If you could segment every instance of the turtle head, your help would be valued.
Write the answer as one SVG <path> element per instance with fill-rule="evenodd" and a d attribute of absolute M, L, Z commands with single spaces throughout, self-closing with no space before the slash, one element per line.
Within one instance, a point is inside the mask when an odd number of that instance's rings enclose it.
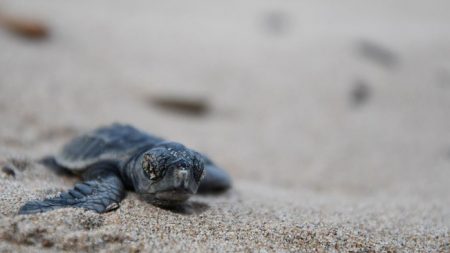
<path fill-rule="evenodd" d="M 136 175 L 134 184 L 136 191 L 144 197 L 149 202 L 160 205 L 177 205 L 187 200 L 191 195 L 195 194 L 204 175 L 204 165 L 202 156 L 196 152 L 187 148 L 181 144 L 173 142 L 164 142 L 142 153 L 138 159 L 134 169 Z"/>

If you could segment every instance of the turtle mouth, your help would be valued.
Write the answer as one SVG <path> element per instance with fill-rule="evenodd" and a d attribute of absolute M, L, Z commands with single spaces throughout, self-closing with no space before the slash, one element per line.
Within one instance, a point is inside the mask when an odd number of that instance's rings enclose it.
<path fill-rule="evenodd" d="M 146 201 L 157 206 L 162 206 L 160 207 L 169 206 L 176 206 L 181 204 L 185 202 L 193 195 L 191 192 L 184 189 L 173 189 L 171 190 L 166 190 L 154 193 L 147 193 L 141 194 L 141 197 Z"/>
<path fill-rule="evenodd" d="M 184 189 L 174 189 L 172 190 L 168 190 L 155 193 L 155 198 L 159 200 L 164 201 L 178 203 L 183 202 L 190 198 L 191 195 L 192 197 L 192 193 Z"/>

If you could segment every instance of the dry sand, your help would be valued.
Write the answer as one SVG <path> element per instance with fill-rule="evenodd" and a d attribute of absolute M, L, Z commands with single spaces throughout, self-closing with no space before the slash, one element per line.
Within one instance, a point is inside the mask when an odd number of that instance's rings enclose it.
<path fill-rule="evenodd" d="M 0 10 L 44 20 L 50 28 L 49 40 L 26 41 L 0 29 L 0 164 L 14 170 L 15 177 L 8 170 L 0 172 L 0 252 L 29 251 L 156 251 L 215 251 L 284 252 L 288 251 L 423 252 L 450 252 L 450 130 L 450 21 L 448 1 L 378 1 L 371 3 L 356 1 L 188 1 L 41 1 L 12 0 L 0 2 Z M 74 185 L 74 179 L 55 175 L 33 161 L 44 155 L 54 153 L 70 138 L 84 131 L 116 121 L 128 123 L 164 137 L 181 142 L 207 153 L 231 173 L 234 180 L 234 189 L 222 196 L 195 197 L 185 209 L 178 212 L 164 210 L 143 202 L 133 192 L 128 195 L 117 211 L 101 215 L 76 209 L 64 209 L 36 215 L 16 216 L 18 208 L 28 200 L 55 194 Z M 151 102 L 155 97 L 168 95 L 206 98 L 212 109 L 204 115 L 186 115 L 159 109 Z"/>

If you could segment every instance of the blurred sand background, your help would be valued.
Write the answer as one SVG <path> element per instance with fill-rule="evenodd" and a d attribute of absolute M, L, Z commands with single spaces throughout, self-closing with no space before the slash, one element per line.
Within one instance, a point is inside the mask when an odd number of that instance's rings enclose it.
<path fill-rule="evenodd" d="M 449 1 L 201 1 L 39 1 L 11 0 L 0 2 L 0 12 L 39 19 L 49 27 L 50 37 L 37 41 L 25 40 L 0 28 L 0 163 L 13 169 L 15 175 L 0 171 L 0 251 L 156 251 L 239 251 L 262 252 L 334 251 L 381 252 L 385 251 L 450 252 L 450 22 Z M 75 180 L 54 175 L 32 160 L 57 152 L 64 143 L 79 133 L 113 122 L 128 123 L 160 136 L 181 142 L 206 153 L 230 172 L 234 180 L 234 189 L 220 197 L 195 197 L 192 202 L 193 214 L 179 214 L 146 204 L 130 193 L 117 211 L 101 215 L 81 210 L 65 209 L 37 215 L 16 216 L 18 208 L 27 200 L 44 197 L 71 187 Z M 157 106 L 153 101 L 166 95 L 204 100 L 209 108 L 204 114 L 193 115 L 174 112 Z"/>

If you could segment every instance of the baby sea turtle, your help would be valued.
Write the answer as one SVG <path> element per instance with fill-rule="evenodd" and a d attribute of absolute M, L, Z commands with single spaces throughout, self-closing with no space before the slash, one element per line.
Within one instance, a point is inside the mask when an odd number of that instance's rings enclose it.
<path fill-rule="evenodd" d="M 171 206 L 183 203 L 192 195 L 196 193 L 206 193 L 223 191 L 231 187 L 231 179 L 224 170 L 218 167 L 206 156 L 186 147 L 182 144 L 165 140 L 143 132 L 129 125 L 114 124 L 110 126 L 100 128 L 75 138 L 63 148 L 61 153 L 54 157 L 43 159 L 44 163 L 60 170 L 66 170 L 73 174 L 81 176 L 84 181 L 76 184 L 74 188 L 55 197 L 42 200 L 34 200 L 27 203 L 19 209 L 19 214 L 26 214 L 37 213 L 67 207 L 77 207 L 95 211 L 99 213 L 107 212 L 118 207 L 127 190 L 135 191 L 147 201 L 158 206 Z"/>

